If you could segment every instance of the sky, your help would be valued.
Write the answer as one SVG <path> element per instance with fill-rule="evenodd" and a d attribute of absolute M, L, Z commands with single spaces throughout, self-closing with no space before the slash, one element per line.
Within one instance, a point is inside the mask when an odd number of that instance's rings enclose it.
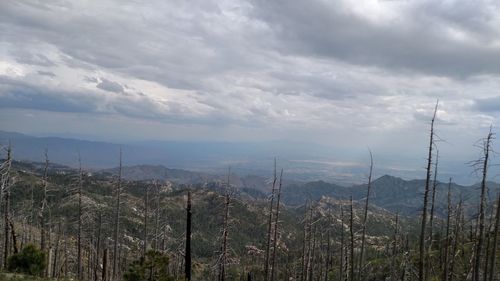
<path fill-rule="evenodd" d="M 430 119 L 437 99 L 439 103 L 436 126 L 442 160 L 462 165 L 476 158 L 480 151 L 474 146 L 492 127 L 495 133 L 500 114 L 500 3 L 496 1 L 374 0 L 314 0 L 306 1 L 274 0 L 124 1 L 118 0 L 72 1 L 49 0 L 39 1 L 5 0 L 0 2 L 0 129 L 38 135 L 68 136 L 121 142 L 152 140 L 256 142 L 275 141 L 317 144 L 357 161 L 367 161 L 367 146 L 385 166 L 401 165 L 388 159 L 406 159 L 400 168 L 420 169 L 424 167 Z"/>

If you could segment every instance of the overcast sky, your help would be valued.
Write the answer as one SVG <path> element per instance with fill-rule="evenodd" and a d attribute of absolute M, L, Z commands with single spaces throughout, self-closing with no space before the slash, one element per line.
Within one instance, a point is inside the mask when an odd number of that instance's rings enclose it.
<path fill-rule="evenodd" d="M 367 145 L 378 155 L 390 152 L 416 160 L 414 166 L 423 167 L 429 121 L 436 99 L 440 101 L 437 125 L 438 136 L 447 141 L 440 144 L 446 158 L 466 162 L 476 153 L 474 142 L 486 134 L 489 126 L 497 124 L 500 113 L 500 3 L 494 0 L 456 1 L 311 0 L 307 1 L 273 0 L 166 1 L 162 0 L 36 1 L 2 0 L 0 7 L 0 129 L 43 135 L 64 135 L 123 141 L 147 139 L 253 141 L 277 140 L 319 143 L 338 150 L 358 151 L 365 156 Z"/>

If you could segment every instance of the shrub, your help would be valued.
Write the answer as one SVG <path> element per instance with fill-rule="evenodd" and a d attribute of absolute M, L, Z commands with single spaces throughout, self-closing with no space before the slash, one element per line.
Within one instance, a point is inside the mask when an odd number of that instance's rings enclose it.
<path fill-rule="evenodd" d="M 13 255 L 8 258 L 7 269 L 12 272 L 22 273 L 32 275 L 38 275 L 43 272 L 46 266 L 46 262 L 45 253 L 38 249 L 33 245 L 29 244 L 22 249 L 21 252 Z"/>
<path fill-rule="evenodd" d="M 167 270 L 169 262 L 168 257 L 164 254 L 160 252 L 156 251 L 148 251 L 145 256 L 133 262 L 129 267 L 127 271 L 124 275 L 124 281 L 147 281 L 151 280 L 156 281 L 170 281 L 175 280 L 169 276 Z"/>

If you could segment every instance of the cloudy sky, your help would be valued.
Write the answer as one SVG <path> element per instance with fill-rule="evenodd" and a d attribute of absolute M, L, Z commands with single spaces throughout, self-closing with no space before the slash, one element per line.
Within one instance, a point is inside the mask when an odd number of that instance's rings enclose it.
<path fill-rule="evenodd" d="M 287 0 L 167 1 L 162 0 L 36 1 L 5 0 L 0 3 L 0 129 L 40 135 L 78 136 L 97 139 L 126 141 L 143 140 L 263 141 L 278 140 L 321 144 L 340 151 L 352 151 L 366 156 L 366 147 L 370 146 L 376 155 L 402 155 L 415 161 L 413 167 L 423 168 L 429 121 L 435 102 L 439 99 L 437 130 L 439 137 L 445 140 L 440 146 L 445 158 L 464 163 L 477 153 L 473 146 L 500 117 L 500 3 L 494 0 L 437 1 L 433 0 L 400 1 L 368 0 L 357 1 L 337 0 L 291 1 Z"/>

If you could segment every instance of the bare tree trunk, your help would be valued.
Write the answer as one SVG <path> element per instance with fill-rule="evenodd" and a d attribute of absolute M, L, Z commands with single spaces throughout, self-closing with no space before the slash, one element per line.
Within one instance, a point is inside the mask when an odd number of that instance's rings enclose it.
<path fill-rule="evenodd" d="M 398 214 L 396 214 L 395 219 L 395 226 L 393 238 L 392 258 L 391 263 L 391 281 L 395 281 L 396 279 L 397 274 L 396 271 L 396 260 L 397 252 L 398 224 Z"/>
<path fill-rule="evenodd" d="M 325 272 L 324 281 L 328 281 L 328 274 L 330 270 L 330 266 L 332 265 L 332 256 L 331 251 L 332 253 L 331 246 L 331 229 L 333 225 L 333 217 L 331 211 L 331 206 L 329 206 L 329 216 L 327 234 L 327 248 L 325 268 Z"/>
<path fill-rule="evenodd" d="M 311 238 L 314 234 L 312 223 L 313 223 L 313 210 L 312 201 L 310 207 L 310 212 L 308 224 L 308 231 L 307 250 L 307 254 L 305 271 L 306 281 L 311 281 L 313 280 L 310 280 L 311 262 L 312 247 L 311 243 L 312 239 Z"/>
<path fill-rule="evenodd" d="M 101 211 L 99 211 L 98 216 L 97 229 L 96 240 L 95 255 L 94 274 L 94 281 L 98 281 L 98 274 L 99 260 L 101 244 L 101 237 L 102 219 L 102 215 Z"/>
<path fill-rule="evenodd" d="M 265 278 L 263 278 L 267 281 L 269 277 L 269 270 L 270 252 L 272 232 L 273 207 L 274 203 L 275 190 L 275 186 L 277 181 L 276 166 L 276 157 L 274 160 L 274 173 L 272 189 L 270 205 L 269 213 L 268 226 L 267 238 L 266 251 L 266 256 L 264 270 L 265 274 Z"/>
<path fill-rule="evenodd" d="M 371 186 L 372 177 L 373 165 L 373 156 L 371 151 L 369 151 L 370 153 L 370 168 L 367 187 L 367 192 L 365 206 L 363 219 L 362 226 L 362 232 L 361 245 L 359 261 L 358 276 L 358 280 L 363 280 L 362 275 L 364 264 L 364 251 L 365 245 L 366 227 L 368 212 L 369 199 Z"/>
<path fill-rule="evenodd" d="M 350 227 L 350 281 L 354 281 L 354 271 L 355 273 L 354 266 L 354 238 L 353 219 L 353 206 L 352 195 L 350 198 L 350 219 L 349 223 Z"/>
<path fill-rule="evenodd" d="M 277 244 L 278 235 L 279 214 L 280 201 L 282 185 L 283 169 L 281 169 L 281 171 L 279 181 L 278 195 L 277 199 L 276 212 L 274 228 L 273 250 L 272 257 L 272 266 L 271 277 L 271 281 L 274 281 L 275 269 L 276 264 Z"/>
<path fill-rule="evenodd" d="M 307 222 L 308 214 L 308 202 L 307 199 L 304 208 L 304 215 L 303 240 L 302 251 L 301 270 L 301 281 L 305 281 L 306 277 L 306 269 L 305 271 L 306 263 L 306 254 L 307 244 L 306 246 L 307 240 L 307 232 L 308 220 Z"/>
<path fill-rule="evenodd" d="M 434 224 L 433 226 L 434 216 L 435 202 L 437 183 L 438 165 L 439 155 L 439 151 L 436 147 L 436 158 L 434 170 L 432 189 L 431 200 L 431 205 L 429 219 L 429 230 L 428 247 L 427 251 L 426 256 L 427 261 L 425 274 L 428 278 L 432 266 L 432 262 L 430 260 L 430 252 L 432 251 L 433 243 L 433 232 Z"/>
<path fill-rule="evenodd" d="M 425 236 L 427 219 L 427 215 L 428 195 L 430 187 L 431 170 L 432 160 L 432 152 L 434 144 L 434 124 L 437 112 L 438 104 L 437 102 L 436 104 L 431 122 L 430 136 L 428 152 L 428 158 L 426 172 L 427 170 L 424 195 L 423 210 L 421 224 L 421 229 L 419 245 L 419 259 L 418 266 L 419 268 L 418 281 L 424 281 L 428 279 L 425 275 L 426 253 Z"/>
<path fill-rule="evenodd" d="M 443 275 L 443 281 L 448 281 L 448 272 L 449 266 L 448 262 L 449 256 L 450 232 L 450 227 L 451 211 L 452 213 L 451 206 L 451 191 L 452 177 L 451 179 L 450 177 L 448 186 L 447 205 L 447 210 L 446 229 L 445 246 L 444 253 L 444 257 L 443 268 L 444 266 Z"/>
<path fill-rule="evenodd" d="M 459 250 L 460 236 L 463 231 L 462 214 L 463 216 L 462 207 L 462 199 L 460 198 L 459 202 L 456 208 L 454 229 L 452 251 L 450 265 L 450 271 L 448 281 L 454 281 L 455 271 L 456 257 Z"/>
<path fill-rule="evenodd" d="M 498 241 L 498 236 L 500 221 L 500 192 L 497 197 L 498 197 L 497 202 L 497 206 L 494 231 L 493 233 L 493 237 L 492 254 L 490 262 L 490 266 L 489 281 L 491 281 L 495 280 L 495 276 L 496 272 L 495 273 L 496 260 Z"/>
<path fill-rule="evenodd" d="M 154 247 L 153 247 L 155 251 L 158 251 L 159 247 L 159 236 L 158 229 L 159 231 L 160 213 L 160 186 L 159 186 L 157 181 L 155 179 L 155 192 L 156 200 L 155 217 L 154 236 Z"/>
<path fill-rule="evenodd" d="M 54 252 L 54 256 L 52 266 L 52 278 L 54 278 L 58 277 L 57 270 L 57 268 L 59 256 L 58 257 L 59 251 L 59 247 L 61 236 L 62 229 L 61 224 L 61 219 L 59 218 L 57 234 L 56 238 L 56 242 Z"/>
<path fill-rule="evenodd" d="M 191 191 L 188 190 L 187 200 L 186 217 L 186 232 L 185 253 L 185 279 L 189 281 L 191 280 L 191 219 L 192 215 L 191 204 Z"/>
<path fill-rule="evenodd" d="M 4 268 L 7 268 L 7 262 L 9 254 L 9 223 L 10 198 L 10 177 L 11 155 L 11 147 L 9 143 L 6 163 L 5 172 L 2 173 L 2 189 L 1 191 L 4 198 L 4 243 L 3 264 Z"/>
<path fill-rule="evenodd" d="M 340 205 L 341 217 L 341 239 L 340 258 L 340 267 L 339 271 L 340 273 L 340 277 L 339 281 L 343 281 L 344 279 L 344 257 L 345 241 L 344 232 L 345 234 L 344 227 L 344 217 L 343 204 Z"/>
<path fill-rule="evenodd" d="M 102 281 L 107 281 L 107 265 L 108 253 L 108 249 L 106 248 L 104 248 L 103 253 L 103 260 L 102 262 L 103 266 L 102 273 Z"/>
<path fill-rule="evenodd" d="M 41 233 L 40 240 L 40 245 L 41 251 L 45 253 L 47 258 L 45 235 L 46 230 L 45 227 L 46 222 L 45 221 L 45 209 L 47 206 L 47 198 L 48 176 L 48 165 L 49 167 L 48 151 L 49 150 L 45 149 L 45 163 L 43 181 L 43 196 L 39 214 L 40 222 L 40 229 Z M 46 268 L 44 271 L 44 276 L 46 273 Z"/>
<path fill-rule="evenodd" d="M 494 216 L 493 211 L 494 213 L 494 208 L 491 208 L 491 212 L 488 225 L 486 229 L 485 237 L 486 241 L 485 255 L 484 262 L 484 270 L 483 281 L 488 281 L 489 266 L 489 262 L 490 256 L 489 257 L 490 252 L 490 248 L 491 236 L 492 231 L 491 229 L 493 226 L 493 220 Z M 495 254 L 497 253 L 492 253 Z"/>
<path fill-rule="evenodd" d="M 116 281 L 118 272 L 118 260 L 119 256 L 118 250 L 119 228 L 120 206 L 121 185 L 122 175 L 122 151 L 120 147 L 119 158 L 119 167 L 118 182 L 116 192 L 116 198 L 115 215 L 114 219 L 113 248 L 113 260 L 112 277 L 112 281 Z"/>
<path fill-rule="evenodd" d="M 487 189 L 486 184 L 487 176 L 487 172 L 489 165 L 489 156 L 491 148 L 491 143 L 493 136 L 492 130 L 490 126 L 490 130 L 485 140 L 483 151 L 484 155 L 482 169 L 481 193 L 479 210 L 478 235 L 475 257 L 474 266 L 474 274 L 473 281 L 479 281 L 480 271 L 481 267 L 482 251 L 484 236 L 484 223 L 485 217 L 484 213 L 486 201 L 485 200 Z"/>
<path fill-rule="evenodd" d="M 81 239 L 82 233 L 82 194 L 83 178 L 83 174 L 80 154 L 78 151 L 79 172 L 78 189 L 78 223 L 77 246 L 77 279 L 82 281 L 82 241 L 82 237 Z"/>
<path fill-rule="evenodd" d="M 148 224 L 147 226 L 148 220 L 148 213 L 149 205 L 148 207 L 149 201 L 149 191 L 148 184 L 145 185 L 144 204 L 144 210 L 143 227 L 144 225 L 143 234 L 143 247 L 142 254 L 144 257 L 147 251 L 148 235 L 148 228 L 147 230 Z"/>
<path fill-rule="evenodd" d="M 224 209 L 224 214 L 223 231 L 222 235 L 221 256 L 219 262 L 219 278 L 218 276 L 219 281 L 226 281 L 226 268 L 228 256 L 228 241 L 229 219 L 230 195 L 230 176 L 231 172 L 229 167 L 227 182 Z"/>

